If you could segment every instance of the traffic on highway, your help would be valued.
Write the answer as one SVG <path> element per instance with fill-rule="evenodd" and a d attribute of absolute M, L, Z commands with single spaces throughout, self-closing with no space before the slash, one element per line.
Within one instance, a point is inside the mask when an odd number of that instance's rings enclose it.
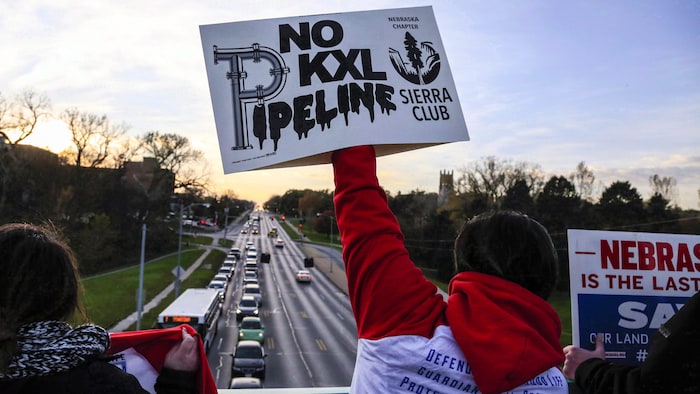
<path fill-rule="evenodd" d="M 279 227 L 278 219 L 268 214 L 255 212 L 247 222 L 230 226 L 226 232 L 233 243 L 226 260 L 227 265 L 234 261 L 233 272 L 226 286 L 215 336 L 208 353 L 208 360 L 218 387 L 222 389 L 241 384 L 260 385 L 267 388 L 336 387 L 350 386 L 355 360 L 357 341 L 357 331 L 348 298 L 342 290 L 316 267 L 305 267 L 305 255 L 295 240 Z M 324 262 L 342 267 L 338 252 L 328 254 L 334 261 Z M 255 298 L 258 307 L 247 310 L 244 304 Z"/>

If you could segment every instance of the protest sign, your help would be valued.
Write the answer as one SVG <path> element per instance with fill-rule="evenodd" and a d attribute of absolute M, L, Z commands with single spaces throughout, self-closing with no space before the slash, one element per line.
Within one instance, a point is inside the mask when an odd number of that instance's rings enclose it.
<path fill-rule="evenodd" d="M 646 359 L 650 339 L 655 331 L 681 308 L 690 297 L 700 290 L 700 236 L 667 234 L 580 230 L 568 230 L 568 237 L 572 317 L 572 341 L 574 345 L 592 349 L 596 333 L 603 333 L 607 358 L 629 364 L 640 364 Z"/>
<path fill-rule="evenodd" d="M 329 163 L 331 150 L 366 144 L 375 145 L 378 156 L 445 143 L 468 140 L 468 133 L 450 69 L 431 7 L 406 8 L 226 23 L 200 26 L 200 31 L 224 173 L 239 172 L 254 169 Z"/>

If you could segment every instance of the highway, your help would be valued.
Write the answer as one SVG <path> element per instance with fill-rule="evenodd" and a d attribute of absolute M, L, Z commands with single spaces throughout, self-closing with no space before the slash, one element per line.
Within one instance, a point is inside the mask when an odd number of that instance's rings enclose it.
<path fill-rule="evenodd" d="M 263 383 L 265 388 L 297 388 L 350 386 L 356 353 L 357 335 L 355 323 L 347 296 L 337 285 L 320 272 L 318 264 L 334 264 L 342 272 L 342 261 L 338 252 L 333 250 L 319 252 L 325 257 L 316 263 L 316 267 L 310 269 L 314 280 L 309 284 L 297 283 L 294 276 L 296 271 L 303 268 L 305 255 L 296 243 L 280 228 L 278 237 L 286 242 L 283 248 L 274 247 L 275 238 L 268 237 L 267 233 L 274 226 L 279 226 L 278 220 L 271 220 L 269 215 L 260 213 L 260 235 L 240 234 L 241 225 L 229 226 L 227 238 L 232 239 L 235 245 L 244 251 L 246 242 L 252 241 L 260 253 L 270 253 L 270 264 L 259 263 L 259 279 L 263 294 L 263 304 L 259 313 L 267 333 L 264 342 L 267 367 L 266 377 Z M 235 310 L 242 291 L 242 271 L 238 264 L 230 283 L 218 327 L 218 333 L 208 359 L 219 388 L 228 388 L 231 378 L 232 353 L 237 341 L 238 332 Z"/>

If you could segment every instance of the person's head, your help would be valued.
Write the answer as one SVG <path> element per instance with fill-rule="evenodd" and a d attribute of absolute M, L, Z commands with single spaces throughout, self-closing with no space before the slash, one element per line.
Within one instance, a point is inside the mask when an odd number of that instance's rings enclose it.
<path fill-rule="evenodd" d="M 477 216 L 465 223 L 455 241 L 454 256 L 456 272 L 477 272 L 496 276 L 518 284 L 544 299 L 550 296 L 556 285 L 558 278 L 558 260 L 556 250 L 546 229 L 539 223 L 526 215 L 512 211 L 496 211 Z"/>
<path fill-rule="evenodd" d="M 68 320 L 75 312 L 80 310 L 79 297 L 79 281 L 76 260 L 71 249 L 52 228 L 20 223 L 0 225 L 0 301 L 0 346 L 7 338 L 12 338 L 19 327 L 28 323 L 49 320 Z"/>

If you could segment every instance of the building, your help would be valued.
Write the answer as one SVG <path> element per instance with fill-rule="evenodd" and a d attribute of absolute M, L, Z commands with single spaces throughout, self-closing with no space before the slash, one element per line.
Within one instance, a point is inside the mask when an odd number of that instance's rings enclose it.
<path fill-rule="evenodd" d="M 454 186 L 453 171 L 440 171 L 439 185 L 438 192 L 438 197 L 437 204 L 439 208 L 444 206 L 454 194 Z"/>

